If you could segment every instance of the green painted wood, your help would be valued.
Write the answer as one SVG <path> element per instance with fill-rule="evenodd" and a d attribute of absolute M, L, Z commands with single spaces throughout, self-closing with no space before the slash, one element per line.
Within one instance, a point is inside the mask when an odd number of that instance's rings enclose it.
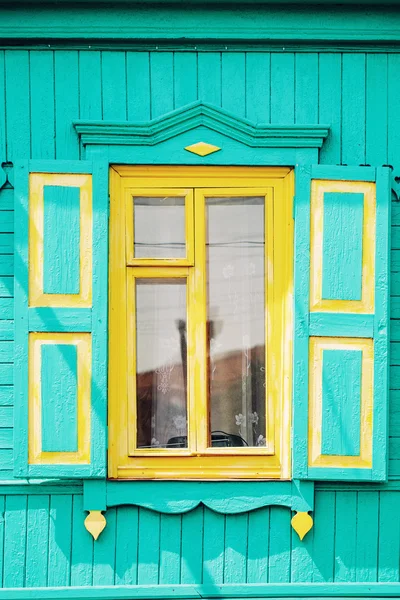
<path fill-rule="evenodd" d="M 309 123 L 318 122 L 318 53 L 300 53 L 295 56 L 295 123 Z"/>
<path fill-rule="evenodd" d="M 174 53 L 174 62 L 173 66 L 174 72 L 174 109 L 185 105 L 197 100 L 197 81 L 198 77 L 197 72 L 197 53 L 189 52 L 183 52 L 179 53 Z"/>
<path fill-rule="evenodd" d="M 4 51 L 0 51 L 0 120 L 0 162 L 4 162 L 7 158 L 6 137 L 6 114 L 5 107 L 6 103 L 5 84 L 5 55 Z M 0 189 L 6 181 L 5 171 L 0 167 Z"/>
<path fill-rule="evenodd" d="M 204 515 L 203 560 L 203 584 L 222 584 L 224 580 L 224 564 L 225 516 L 213 512 L 209 510 L 205 510 Z"/>
<path fill-rule="evenodd" d="M 83 509 L 83 502 L 82 495 L 74 494 L 72 502 L 72 524 L 71 573 L 70 586 L 91 586 L 93 579 L 93 546 L 94 542 L 92 537 L 84 526 L 83 518 L 86 514 Z"/>
<path fill-rule="evenodd" d="M 150 56 L 148 52 L 128 52 L 126 57 L 127 79 L 127 110 L 128 120 L 139 121 L 145 121 L 151 119 L 150 94 Z"/>
<path fill-rule="evenodd" d="M 5 254 L 9 254 L 13 253 L 14 249 L 14 237 L 13 233 L 8 233 L 0 232 L 0 252 Z M 2 221 L 3 216 L 4 216 L 2 212 L 0 212 L 0 221 Z M 12 223 L 11 224 L 12 230 L 14 230 L 14 227 Z"/>
<path fill-rule="evenodd" d="M 182 533 L 181 529 L 182 525 L 182 519 L 181 515 L 160 515 L 160 549 L 159 572 L 159 584 L 171 584 L 180 582 L 180 576 L 181 567 L 180 554 Z"/>
<path fill-rule="evenodd" d="M 268 583 L 285 583 L 290 581 L 290 560 L 291 530 L 290 524 L 291 516 L 290 512 L 281 507 L 274 507 L 270 513 L 269 542 L 268 580 Z"/>
<path fill-rule="evenodd" d="M 13 447 L 13 431 L 12 427 L 8 428 L 4 428 L 0 430 L 0 449 L 12 449 Z"/>
<path fill-rule="evenodd" d="M 47 331 L 52 332 L 90 332 L 92 328 L 92 309 L 49 308 L 45 307 L 41 308 L 29 308 L 28 313 L 28 325 L 30 331 L 45 332 Z"/>
<path fill-rule="evenodd" d="M 150 78 L 151 100 L 151 118 L 158 117 L 173 110 L 174 106 L 174 94 L 173 71 L 173 52 L 165 52 L 163 53 L 152 53 L 150 56 Z"/>
<path fill-rule="evenodd" d="M 43 191 L 44 203 L 43 260 L 43 292 L 50 294 L 79 294 L 80 288 L 80 192 L 79 187 L 45 186 Z"/>
<path fill-rule="evenodd" d="M 309 332 L 311 336 L 357 337 L 365 338 L 372 337 L 373 333 L 374 319 L 373 315 L 337 313 L 322 313 L 314 312 L 310 313 L 309 326 Z"/>
<path fill-rule="evenodd" d="M 55 53 L 55 146 L 56 152 L 55 157 L 58 159 L 75 159 L 79 158 L 79 146 L 72 126 L 72 122 L 79 114 L 79 90 L 78 57 L 78 52 L 74 51 L 60 51 Z"/>
<path fill-rule="evenodd" d="M 79 53 L 79 113 L 81 118 L 94 119 L 102 119 L 102 100 L 101 89 L 102 85 L 101 72 L 101 53 L 94 51 L 83 51 Z"/>
<path fill-rule="evenodd" d="M 244 117 L 246 108 L 245 93 L 245 87 L 242 83 L 246 81 L 245 68 L 245 53 L 223 53 L 221 65 L 222 83 L 222 107 L 236 115 Z"/>
<path fill-rule="evenodd" d="M 102 89 L 103 95 L 102 99 L 103 113 L 103 118 L 111 120 L 125 120 L 127 115 L 126 98 L 127 81 L 126 80 L 126 56 L 124 52 L 110 52 L 106 51 L 102 53 L 101 63 L 102 73 Z"/>
<path fill-rule="evenodd" d="M 9 406 L 13 404 L 14 392 L 14 387 L 11 385 L 7 386 L 0 386 L 0 406 Z"/>
<path fill-rule="evenodd" d="M 323 203 L 323 224 L 322 275 L 322 299 L 350 300 L 361 300 L 362 294 L 362 263 L 363 241 L 364 195 L 360 193 L 325 193 Z"/>
<path fill-rule="evenodd" d="M 248 517 L 247 557 L 247 583 L 268 583 L 268 566 L 269 544 L 269 535 L 265 533 L 269 531 L 271 508 L 265 508 L 260 510 L 249 512 Z"/>
<path fill-rule="evenodd" d="M 25 583 L 26 587 L 46 587 L 47 583 L 49 558 L 48 554 L 49 548 L 49 519 L 50 497 L 46 495 L 28 495 L 27 514 L 26 560 Z"/>
<path fill-rule="evenodd" d="M 295 86 L 294 57 L 294 53 L 273 53 L 271 56 L 271 123 L 276 124 L 290 124 L 295 122 L 294 108 Z"/>
<path fill-rule="evenodd" d="M 331 133 L 321 149 L 321 162 L 328 164 L 341 164 L 341 135 L 342 107 L 341 88 L 342 66 L 342 55 L 335 53 L 323 53 L 319 55 L 319 121 L 330 123 Z"/>
<path fill-rule="evenodd" d="M 72 496 L 68 495 L 57 495 L 50 498 L 49 529 L 48 560 L 48 586 L 70 586 L 70 559 L 72 527 Z"/>
<path fill-rule="evenodd" d="M 116 539 L 116 509 L 112 509 L 107 512 L 107 526 L 94 545 L 93 560 L 93 586 L 114 585 L 115 571 Z"/>
<path fill-rule="evenodd" d="M 31 140 L 31 155 L 36 158 L 50 159 L 54 158 L 55 152 L 55 138 L 54 134 L 55 130 L 54 113 L 54 53 L 47 50 L 45 51 L 34 51 L 30 52 L 29 64 L 30 72 L 30 106 Z"/>
<path fill-rule="evenodd" d="M 398 581 L 400 575 L 399 571 L 400 559 L 400 548 L 398 542 L 400 534 L 400 516 L 397 510 L 398 492 L 381 492 L 379 500 L 379 529 L 378 552 L 378 582 Z"/>
<path fill-rule="evenodd" d="M 313 569 L 313 583 L 329 582 L 333 582 L 334 578 L 335 558 L 335 525 L 336 495 L 334 491 L 318 492 L 315 497 L 315 505 L 313 533 L 313 556 L 314 560 Z"/>
<path fill-rule="evenodd" d="M 286 52 L 286 45 L 292 41 L 320 42 L 335 41 L 343 42 L 339 46 L 346 48 L 348 42 L 395 41 L 400 37 L 400 24 L 396 7 L 389 7 L 382 13 L 379 6 L 370 6 L 368 10 L 347 9 L 343 19 L 343 10 L 339 11 L 333 6 L 324 7 L 323 11 L 316 10 L 314 5 L 294 10 L 284 10 L 275 3 L 261 8 L 244 3 L 240 10 L 227 10 L 226 0 L 210 10 L 204 10 L 193 5 L 190 10 L 183 10 L 178 6 L 170 7 L 164 3 L 145 3 L 134 9 L 123 3 L 112 7 L 102 7 L 90 13 L 90 27 L 88 27 L 87 7 L 81 7 L 74 11 L 69 7 L 48 7 L 42 10 L 29 21 L 29 7 L 21 6 L 19 10 L 3 9 L 0 33 L 3 38 L 14 39 L 29 38 L 84 40 L 128 40 L 132 42 L 139 40 L 150 41 L 153 48 L 161 40 L 172 40 L 176 43 L 186 39 L 196 44 L 203 40 L 218 41 L 226 47 L 238 40 L 257 42 L 275 41 L 280 52 Z M 377 45 L 370 45 L 374 50 Z M 366 0 L 370 5 L 372 0 Z"/>
<path fill-rule="evenodd" d="M 362 351 L 352 351 L 324 350 L 322 356 L 322 414 L 321 449 L 323 455 L 359 456 L 360 452 L 361 404 Z"/>
<path fill-rule="evenodd" d="M 199 53 L 198 60 L 198 98 L 217 106 L 221 106 L 222 102 L 221 59 L 222 61 L 221 53 L 217 52 L 211 52 L 207 53 Z"/>
<path fill-rule="evenodd" d="M 116 536 L 115 578 L 115 585 L 128 585 L 137 584 L 138 562 L 138 540 L 139 510 L 137 507 L 130 507 L 120 506 L 117 511 Z"/>
<path fill-rule="evenodd" d="M 202 581 L 203 575 L 203 547 L 204 515 L 204 509 L 202 505 L 195 509 L 182 515 L 181 547 L 181 576 L 180 583 L 185 584 L 194 583 L 198 581 Z"/>
<path fill-rule="evenodd" d="M 246 87 L 246 117 L 251 120 L 257 123 L 269 123 L 271 119 L 270 114 L 270 97 L 271 75 L 271 53 L 262 52 L 257 53 L 246 53 L 246 75 L 245 79 Z"/>
<path fill-rule="evenodd" d="M 137 584 L 158 584 L 159 580 L 158 571 L 159 573 L 160 550 L 160 514 L 144 509 L 139 509 L 138 546 L 138 561 Z"/>
<path fill-rule="evenodd" d="M 41 347 L 41 395 L 42 417 L 42 451 L 47 452 L 78 452 L 78 422 L 77 418 L 78 408 L 78 351 L 76 345 L 46 344 Z"/>
<path fill-rule="evenodd" d="M 336 492 L 336 519 L 335 542 L 334 579 L 335 582 L 352 582 L 356 581 L 356 571 L 357 517 L 357 492 Z"/>
<path fill-rule="evenodd" d="M 376 581 L 377 577 L 378 532 L 379 506 L 379 497 L 378 492 L 358 492 L 357 505 L 357 528 L 356 581 Z"/>
<path fill-rule="evenodd" d="M 246 581 L 247 577 L 247 566 L 248 534 L 248 514 L 241 514 L 237 515 L 227 515 L 225 525 L 224 579 L 224 583 L 237 583 L 241 581 Z"/>
<path fill-rule="evenodd" d="M 384 54 L 382 55 L 366 55 L 366 163 L 375 165 L 387 163 L 388 133 L 388 56 Z M 379 115 L 378 120 L 375 115 Z"/>
<path fill-rule="evenodd" d="M 5 501 L 4 526 L 4 530 L 3 587 L 24 587 L 24 583 L 26 552 L 27 512 L 27 495 L 23 496 L 7 496 Z M 0 454 L 0 464 L 1 462 L 1 452 Z"/>
<path fill-rule="evenodd" d="M 342 120 L 342 164 L 353 165 L 365 164 L 365 65 L 365 55 L 361 54 L 350 54 L 344 53 L 342 61 L 342 83 L 343 87 L 342 96 L 343 115 Z"/>
<path fill-rule="evenodd" d="M 7 152 L 7 160 L 12 161 L 23 158 L 28 158 L 27 151 L 30 147 L 30 113 L 29 90 L 29 55 L 28 51 L 22 50 L 15 51 L 11 50 L 6 50 L 5 56 L 6 110 Z M 13 229 L 9 229 L 6 231 L 13 231 Z"/>

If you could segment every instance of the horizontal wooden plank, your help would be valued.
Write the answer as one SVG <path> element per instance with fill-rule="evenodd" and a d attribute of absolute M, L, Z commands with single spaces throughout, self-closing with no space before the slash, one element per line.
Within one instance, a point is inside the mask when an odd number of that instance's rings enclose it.
<path fill-rule="evenodd" d="M 0 275 L 5 276 L 13 276 L 14 274 L 14 255 L 12 254 L 0 254 Z"/>
<path fill-rule="evenodd" d="M 0 386 L 0 407 L 5 406 L 11 406 L 13 405 L 14 397 L 14 389 L 12 385 L 10 386 Z"/>
<path fill-rule="evenodd" d="M 5 254 L 9 254 L 14 252 L 14 234 L 12 233 L 1 233 L 0 231 L 0 253 Z"/>
<path fill-rule="evenodd" d="M 0 233 L 13 233 L 14 231 L 14 211 L 12 210 L 0 210 Z"/>
<path fill-rule="evenodd" d="M 12 428 L 13 426 L 13 407 L 9 406 L 0 406 L 0 428 Z"/>
<path fill-rule="evenodd" d="M 388 468 L 388 473 L 390 478 L 400 478 L 400 460 L 395 459 L 391 459 L 389 455 Z"/>
<path fill-rule="evenodd" d="M 400 436 L 398 437 L 390 437 L 389 440 L 389 457 L 392 459 L 400 460 Z"/>
<path fill-rule="evenodd" d="M 339 166 L 313 165 L 311 177 L 315 179 L 340 180 L 345 181 L 367 181 L 374 182 L 376 178 L 376 171 L 375 167 Z"/>
<path fill-rule="evenodd" d="M 392 295 L 390 299 L 390 315 L 391 319 L 400 319 L 400 296 L 394 296 Z"/>
<path fill-rule="evenodd" d="M 0 385 L 11 385 L 13 384 L 14 372 L 14 366 L 13 364 L 5 363 L 0 363 Z"/>
<path fill-rule="evenodd" d="M 5 188 L 1 189 L 0 194 L 0 204 L 1 210 L 14 210 L 14 189 L 10 187 L 9 188 Z"/>
<path fill-rule="evenodd" d="M 13 297 L 14 295 L 14 277 L 10 276 L 0 276 L 0 297 Z"/>
<path fill-rule="evenodd" d="M 373 337 L 373 315 L 332 313 L 320 313 L 315 312 L 310 314 L 309 329 L 310 336 L 359 337 Z"/>
<path fill-rule="evenodd" d="M 391 271 L 392 273 L 400 271 L 400 249 L 392 249 L 391 252 Z"/>
<path fill-rule="evenodd" d="M 92 313 L 91 309 L 49 308 L 30 308 L 28 313 L 29 327 L 29 331 L 42 332 L 90 332 L 92 323 Z"/>
<path fill-rule="evenodd" d="M 393 390 L 400 390 L 400 367 L 398 366 L 391 366 L 390 368 L 389 385 L 390 389 Z"/>
<path fill-rule="evenodd" d="M 13 448 L 13 429 L 11 428 L 0 428 L 0 450 L 3 449 L 9 449 Z"/>
<path fill-rule="evenodd" d="M 0 320 L 12 320 L 14 317 L 14 299 L 12 298 L 0 298 Z"/>
<path fill-rule="evenodd" d="M 394 249 L 400 249 L 400 226 L 397 226 L 392 224 L 391 231 L 391 248 Z"/>
<path fill-rule="evenodd" d="M 12 363 L 14 360 L 14 343 L 11 341 L 1 341 L 0 344 L 0 363 Z"/>
<path fill-rule="evenodd" d="M 9 449 L 0 449 L 0 470 L 9 470 L 13 468 L 13 450 Z"/>
<path fill-rule="evenodd" d="M 0 321 L 0 342 L 3 341 L 13 341 L 14 339 L 14 321 L 12 320 L 3 320 L 5 321 Z"/>

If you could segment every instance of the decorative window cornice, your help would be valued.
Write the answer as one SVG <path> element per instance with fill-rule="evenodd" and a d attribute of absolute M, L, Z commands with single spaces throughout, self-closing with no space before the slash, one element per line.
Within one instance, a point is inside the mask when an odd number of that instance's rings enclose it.
<path fill-rule="evenodd" d="M 246 119 L 236 116 L 221 108 L 210 104 L 197 101 L 160 117 L 146 122 L 128 122 L 94 121 L 79 120 L 73 123 L 83 145 L 118 145 L 153 146 L 191 130 L 202 126 L 223 135 L 249 147 L 256 148 L 320 148 L 329 133 L 329 125 L 280 125 L 258 124 Z"/>

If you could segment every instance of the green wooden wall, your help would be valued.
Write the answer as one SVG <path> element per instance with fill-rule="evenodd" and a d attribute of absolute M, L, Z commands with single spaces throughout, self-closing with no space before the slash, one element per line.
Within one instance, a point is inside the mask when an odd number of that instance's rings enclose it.
<path fill-rule="evenodd" d="M 80 157 L 78 138 L 71 124 L 74 119 L 148 120 L 198 99 L 209 102 L 258 122 L 285 123 L 322 123 L 331 125 L 331 134 L 321 150 L 321 162 L 329 164 L 391 164 L 400 176 L 400 54 L 372 53 L 226 51 L 222 52 L 166 51 L 27 50 L 10 49 L 0 52 L 0 160 L 12 161 L 18 158 L 75 159 Z M 11 195 L 1 192 L 0 200 L 0 478 L 12 478 L 12 446 L 13 266 L 13 216 Z M 392 329 L 390 421 L 390 477 L 400 477 L 400 204 L 393 203 L 392 260 Z"/>
<path fill-rule="evenodd" d="M 107 510 L 107 527 L 95 543 L 83 526 L 82 496 L 77 489 L 54 494 L 0 496 L 0 511 L 4 511 L 4 518 L 0 523 L 0 582 L 5 587 L 100 586 L 139 584 L 185 584 L 335 582 L 400 582 L 400 515 L 398 510 L 400 491 L 348 491 L 320 490 L 316 492 L 315 525 L 302 543 L 290 526 L 291 512 L 283 507 L 265 508 L 239 515 L 221 515 L 201 506 L 184 515 L 165 515 L 134 507 L 121 507 Z"/>
<path fill-rule="evenodd" d="M 258 122 L 285 123 L 322 123 L 331 125 L 331 134 L 320 153 L 322 164 L 392 164 L 400 177 L 400 54 L 370 53 L 233 51 L 219 52 L 175 51 L 48 50 L 0 49 L 0 161 L 21 158 L 72 159 L 80 158 L 79 142 L 70 122 L 76 119 L 147 120 L 200 98 Z M 290 526 L 291 511 L 276 506 L 238 515 L 220 515 L 201 507 L 183 515 L 162 515 L 130 506 L 107 510 L 107 527 L 96 544 L 84 528 L 81 487 L 58 486 L 54 493 L 6 493 L 0 500 L 0 584 L 4 587 L 186 583 L 307 582 L 400 582 L 400 491 L 328 486 L 317 485 L 314 527 L 302 544 Z M 13 414 L 13 197 L 5 190 L 0 192 L 0 479 L 12 480 L 13 452 L 12 432 Z M 400 478 L 400 203 L 392 202 L 392 329 L 390 394 L 390 478 Z"/>

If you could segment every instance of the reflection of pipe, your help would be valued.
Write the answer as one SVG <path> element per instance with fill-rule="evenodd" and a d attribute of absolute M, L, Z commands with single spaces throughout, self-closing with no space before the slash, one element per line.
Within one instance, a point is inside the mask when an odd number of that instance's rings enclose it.
<path fill-rule="evenodd" d="M 183 376 L 185 399 L 187 404 L 187 350 L 186 329 L 186 325 L 185 321 L 181 319 L 177 321 L 177 327 L 179 332 L 180 338 L 180 345 L 181 357 L 183 368 Z"/>

